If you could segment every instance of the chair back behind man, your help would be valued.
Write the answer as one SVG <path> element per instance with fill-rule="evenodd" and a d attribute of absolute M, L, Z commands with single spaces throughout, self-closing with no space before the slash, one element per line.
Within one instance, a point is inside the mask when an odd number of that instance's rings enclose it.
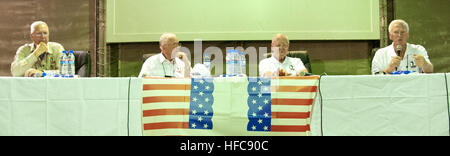
<path fill-rule="evenodd" d="M 81 77 L 90 77 L 91 68 L 91 64 L 90 55 L 89 51 L 74 51 L 75 59 L 75 73 Z"/>
<path fill-rule="evenodd" d="M 285 56 L 289 57 L 296 58 L 302 59 L 301 60 L 308 71 L 309 73 L 313 73 L 312 70 L 312 68 L 309 56 L 307 52 L 308 51 L 289 51 L 287 55 Z M 270 53 L 266 54 L 267 59 L 268 58 L 272 56 L 271 55 L 273 54 Z"/>

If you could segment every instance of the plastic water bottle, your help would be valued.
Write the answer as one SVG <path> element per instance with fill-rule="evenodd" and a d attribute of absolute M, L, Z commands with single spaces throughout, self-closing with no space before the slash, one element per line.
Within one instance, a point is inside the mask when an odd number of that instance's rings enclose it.
<path fill-rule="evenodd" d="M 229 76 L 231 77 L 234 76 L 235 72 L 234 56 L 234 51 L 233 49 L 230 53 L 230 72 Z"/>
<path fill-rule="evenodd" d="M 239 54 L 237 50 L 236 49 L 233 53 L 233 65 L 234 69 L 233 72 L 233 76 L 237 76 L 236 75 L 240 74 L 240 59 Z"/>
<path fill-rule="evenodd" d="M 226 76 L 227 76 L 231 75 L 232 71 L 230 70 L 232 70 L 231 55 L 231 51 L 232 50 L 226 52 Z"/>
<path fill-rule="evenodd" d="M 211 66 L 211 58 L 208 53 L 205 53 L 204 60 L 204 64 L 209 71 L 211 71 L 210 64 Z"/>
<path fill-rule="evenodd" d="M 227 72 L 227 76 L 230 77 L 236 76 L 237 70 L 237 55 L 236 57 L 237 51 L 235 50 L 229 50 L 231 51 L 227 51 L 226 61 L 227 63 L 227 67 L 226 67 Z"/>
<path fill-rule="evenodd" d="M 246 58 L 244 52 L 241 52 L 240 55 L 240 62 L 241 70 L 240 74 L 245 75 L 246 75 Z"/>
<path fill-rule="evenodd" d="M 60 73 L 61 77 L 65 77 L 67 74 L 67 68 L 68 70 L 67 65 L 68 67 L 67 62 L 67 57 L 68 59 L 67 53 L 66 51 L 62 51 L 62 55 L 60 57 L 60 64 L 59 75 Z"/>
<path fill-rule="evenodd" d="M 71 77 L 70 78 L 74 77 L 75 73 L 75 58 L 74 53 L 71 49 L 70 51 L 67 59 L 68 66 L 67 66 L 68 68 L 67 73 L 68 71 L 67 76 L 67 77 Z"/>
<path fill-rule="evenodd" d="M 239 53 L 236 49 L 234 52 L 234 76 L 235 76 L 239 75 L 241 70 L 240 67 L 241 69 L 240 62 L 240 58 Z"/>
<path fill-rule="evenodd" d="M 235 76 L 240 75 L 242 70 L 241 69 L 241 58 L 239 52 L 236 50 L 228 50 L 226 54 L 226 75 L 227 77 L 231 77 Z"/>

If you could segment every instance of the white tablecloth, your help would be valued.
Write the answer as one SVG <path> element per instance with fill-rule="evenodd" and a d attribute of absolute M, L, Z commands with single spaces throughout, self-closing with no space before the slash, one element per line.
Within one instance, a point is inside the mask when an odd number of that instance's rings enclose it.
<path fill-rule="evenodd" d="M 136 78 L 95 78 L 61 79 L 23 78 L 0 77 L 0 135 L 142 135 L 142 79 Z M 447 91 L 444 74 L 432 74 L 430 75 L 383 76 L 323 76 L 321 82 L 322 102 L 318 94 L 315 102 L 311 125 L 313 135 L 330 135 L 449 135 L 449 112 L 447 102 Z M 448 82 L 450 82 L 450 74 L 447 74 Z M 321 113 L 321 103 L 324 107 Z M 130 93 L 127 91 L 130 86 Z"/>
<path fill-rule="evenodd" d="M 430 75 L 414 75 L 392 76 L 323 76 L 320 84 L 322 101 L 317 97 L 314 108 L 313 114 L 312 127 L 313 135 L 322 135 L 321 131 L 325 136 L 332 135 L 344 136 L 361 135 L 437 135 L 449 136 L 449 115 L 444 74 L 432 74 Z M 322 104 L 323 109 L 319 108 Z"/>
<path fill-rule="evenodd" d="M 446 80 L 447 86 L 447 94 L 446 92 L 448 99 L 447 103 L 448 105 L 448 109 L 449 113 L 448 111 L 449 115 L 449 120 L 450 120 L 450 94 L 449 96 L 450 92 L 450 73 L 447 73 L 446 76 L 447 82 Z M 449 121 L 449 125 L 450 125 L 450 121 Z"/>
<path fill-rule="evenodd" d="M 142 135 L 141 124 L 141 104 L 142 80 L 137 78 L 90 78 L 68 79 L 22 78 L 0 77 L 0 135 L 120 135 Z M 127 90 L 130 85 L 130 94 Z"/>

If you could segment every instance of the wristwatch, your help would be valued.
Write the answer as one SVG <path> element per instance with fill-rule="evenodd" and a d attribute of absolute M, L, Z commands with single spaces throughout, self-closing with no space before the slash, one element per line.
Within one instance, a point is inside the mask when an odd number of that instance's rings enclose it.
<path fill-rule="evenodd" d="M 384 72 L 376 72 L 375 75 L 383 75 L 387 74 L 383 71 Z"/>

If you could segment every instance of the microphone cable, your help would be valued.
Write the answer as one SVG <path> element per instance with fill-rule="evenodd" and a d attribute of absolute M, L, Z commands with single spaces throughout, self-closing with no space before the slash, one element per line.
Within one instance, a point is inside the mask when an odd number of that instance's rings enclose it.
<path fill-rule="evenodd" d="M 328 76 L 327 73 L 325 73 L 325 72 L 321 74 L 319 80 L 319 84 L 318 88 L 319 92 L 320 104 L 320 121 L 321 123 L 320 122 L 321 128 L 321 136 L 324 136 L 323 119 L 323 102 L 321 88 L 321 81 L 323 76 Z"/>
<path fill-rule="evenodd" d="M 449 97 L 450 99 L 449 95 L 449 91 L 448 84 L 449 86 L 447 78 L 447 73 L 444 73 L 445 79 L 445 81 L 446 95 L 447 105 L 448 111 L 447 111 L 449 119 L 449 136 L 450 134 L 450 104 Z"/>

